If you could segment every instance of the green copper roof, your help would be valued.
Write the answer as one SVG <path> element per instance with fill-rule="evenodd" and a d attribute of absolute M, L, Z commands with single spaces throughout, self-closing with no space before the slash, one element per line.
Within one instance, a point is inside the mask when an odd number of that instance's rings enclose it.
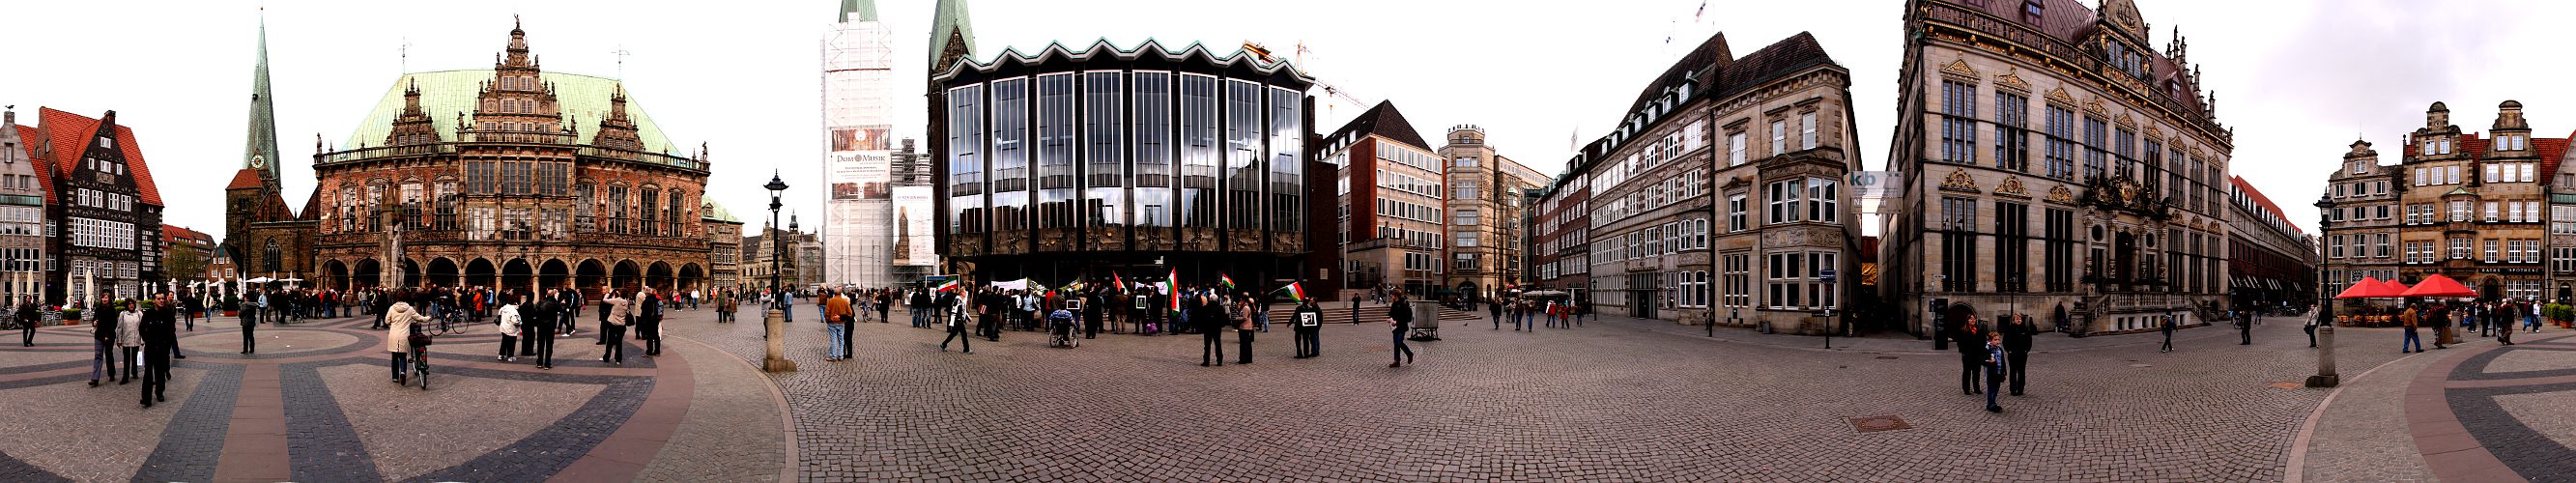
<path fill-rule="evenodd" d="M 741 220 L 737 218 L 719 203 L 711 199 L 705 199 L 702 211 L 702 219 L 732 223 L 737 224 L 742 224 Z"/>
<path fill-rule="evenodd" d="M 945 71 L 952 66 L 940 65 L 941 55 L 952 33 L 961 38 L 965 49 L 965 58 L 970 59 L 975 58 L 974 35 L 965 0 L 938 0 L 935 9 L 933 23 L 928 45 L 928 53 L 931 72 Z"/>
<path fill-rule="evenodd" d="M 275 119 L 265 38 L 264 17 L 259 24 L 250 109 L 247 124 L 247 138 L 242 168 L 251 168 L 253 157 L 261 159 L 266 176 L 270 179 L 280 179 L 279 149 L 275 126 Z"/>
<path fill-rule="evenodd" d="M 842 0 L 838 17 L 840 22 L 846 23 L 855 21 L 866 22 L 880 21 L 873 0 Z M 856 20 L 852 17 L 853 12 L 858 14 Z"/>
<path fill-rule="evenodd" d="M 401 114 L 405 106 L 404 89 L 416 81 L 421 93 L 421 103 L 442 141 L 456 141 L 460 113 L 469 116 L 477 101 L 480 84 L 493 78 L 494 74 L 489 68 L 412 73 L 399 77 L 338 149 L 343 150 L 384 145 L 394 119 Z M 590 144 L 600 122 L 608 116 L 611 95 L 619 83 L 615 79 L 576 74 L 546 72 L 541 74 L 542 81 L 554 88 L 565 123 L 576 129 L 576 143 Z M 634 122 L 644 151 L 682 156 L 630 92 L 628 96 L 627 112 Z"/>

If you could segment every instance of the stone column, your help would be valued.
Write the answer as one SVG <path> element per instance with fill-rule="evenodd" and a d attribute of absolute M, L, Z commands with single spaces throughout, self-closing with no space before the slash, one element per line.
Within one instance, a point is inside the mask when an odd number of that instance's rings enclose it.
<path fill-rule="evenodd" d="M 2308 378 L 2305 385 L 2309 387 L 2318 388 L 2335 387 L 2339 385 L 2340 378 L 2336 367 L 2334 351 L 2335 347 L 2334 334 L 2335 325 L 2329 320 L 2321 322 L 2317 329 L 2317 335 L 2319 347 L 2318 356 L 2318 373 Z M 2331 310 L 2328 311 L 2326 317 L 2331 317 Z"/>
<path fill-rule="evenodd" d="M 784 357 L 784 336 L 781 310 L 772 308 L 764 311 L 764 325 L 766 344 L 766 354 L 763 365 L 764 372 L 791 372 L 799 370 L 794 362 Z"/>

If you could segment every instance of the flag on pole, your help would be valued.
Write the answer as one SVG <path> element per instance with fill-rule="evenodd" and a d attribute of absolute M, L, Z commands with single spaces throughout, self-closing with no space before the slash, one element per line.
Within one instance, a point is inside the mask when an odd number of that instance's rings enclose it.
<path fill-rule="evenodd" d="M 1307 300 L 1307 298 L 1299 283 L 1293 282 L 1276 291 L 1285 291 L 1292 301 L 1301 303 Z"/>
<path fill-rule="evenodd" d="M 1167 277 L 1167 282 L 1170 286 L 1170 310 L 1178 313 L 1181 309 L 1180 299 L 1182 290 L 1177 278 L 1177 268 L 1171 270 Z"/>
<path fill-rule="evenodd" d="M 1123 277 L 1119 276 L 1117 273 L 1113 272 L 1113 286 L 1115 290 L 1119 290 L 1121 291 L 1128 290 L 1132 287 L 1127 286 L 1123 281 Z"/>
<path fill-rule="evenodd" d="M 1220 286 L 1226 290 L 1231 291 L 1235 290 L 1236 286 L 1229 276 L 1228 276 L 1220 272 Z"/>
<path fill-rule="evenodd" d="M 960 285 L 957 279 L 952 278 L 935 287 L 934 292 L 945 292 L 957 289 Z"/>

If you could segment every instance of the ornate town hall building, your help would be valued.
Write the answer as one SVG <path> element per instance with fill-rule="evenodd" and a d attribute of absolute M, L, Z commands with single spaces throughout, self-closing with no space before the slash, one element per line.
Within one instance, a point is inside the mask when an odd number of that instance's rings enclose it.
<path fill-rule="evenodd" d="M 614 79 L 542 70 L 520 29 L 514 27 L 493 68 L 403 74 L 340 147 L 318 146 L 314 164 L 319 188 L 302 216 L 313 220 L 310 252 L 314 285 L 332 287 L 486 284 L 510 289 L 576 285 L 587 291 L 606 284 L 684 289 L 703 286 L 712 267 L 701 198 L 709 167 L 705 147 L 684 155 Z M 234 208 L 233 217 L 263 220 L 262 213 Z M 267 247 L 241 247 L 257 254 Z"/>
<path fill-rule="evenodd" d="M 2064 326 L 2077 334 L 2149 330 L 2169 315 L 2187 326 L 2221 318 L 2227 289 L 2227 171 L 2233 132 L 2216 122 L 2214 97 L 2203 96 L 2182 40 L 2171 39 L 2161 54 L 2149 48 L 2150 29 L 2130 0 L 2104 0 L 2098 13 L 2075 0 L 1913 0 L 1907 5 L 1908 57 L 1900 75 L 1900 114 L 1888 164 L 1905 183 L 1885 206 L 1883 261 L 1906 269 L 1886 272 L 1879 287 L 1920 334 L 1934 333 L 1924 313 L 1941 300 L 1991 321 L 2006 311 L 2031 315 L 2044 327 Z"/>

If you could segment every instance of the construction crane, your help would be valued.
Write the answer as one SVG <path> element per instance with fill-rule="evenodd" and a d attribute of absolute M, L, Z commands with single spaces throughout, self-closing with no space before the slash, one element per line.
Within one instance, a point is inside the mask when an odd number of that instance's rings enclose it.
<path fill-rule="evenodd" d="M 1307 68 L 1307 54 L 1313 52 L 1301 42 L 1295 44 L 1295 50 L 1290 59 L 1282 59 L 1264 45 L 1254 41 L 1245 41 L 1242 46 L 1245 52 L 1258 56 L 1266 62 L 1274 63 L 1287 61 L 1304 73 L 1311 77 L 1316 77 L 1315 71 Z M 1329 119 L 1337 119 L 1335 109 L 1345 102 L 1355 109 L 1364 109 L 1372 104 L 1360 97 L 1334 84 L 1323 81 L 1319 78 L 1313 85 L 1326 93 L 1329 100 L 1323 105 L 1326 109 L 1323 117 Z"/>

